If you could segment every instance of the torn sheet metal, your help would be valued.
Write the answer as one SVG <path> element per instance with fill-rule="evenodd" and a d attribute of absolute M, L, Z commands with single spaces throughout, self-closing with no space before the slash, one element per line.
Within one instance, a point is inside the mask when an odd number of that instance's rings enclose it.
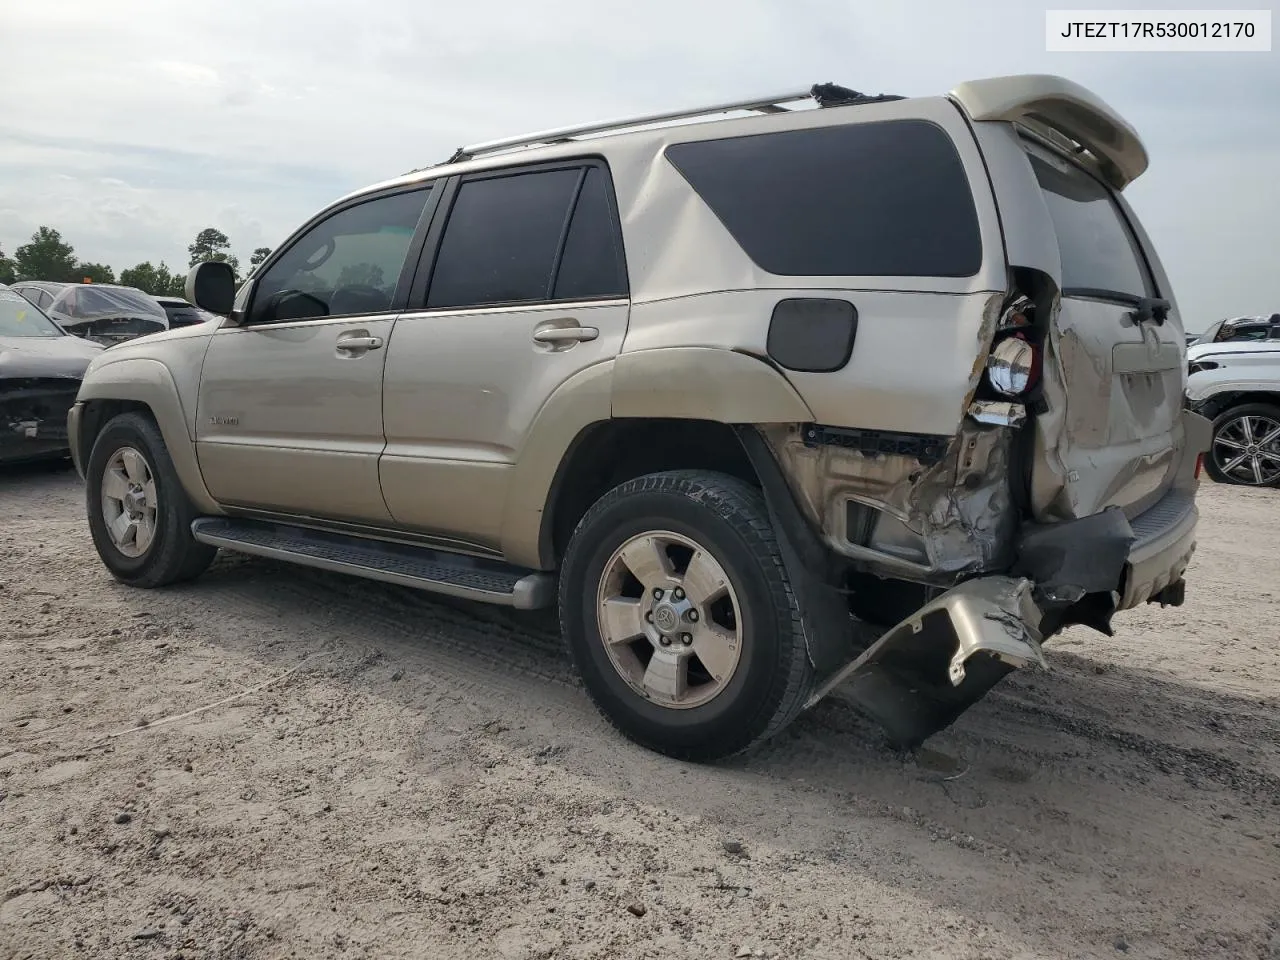
<path fill-rule="evenodd" d="M 1041 650 L 1040 613 L 1033 596 L 1033 584 L 1025 578 L 994 576 L 967 581 L 930 602 L 890 630 L 848 666 L 831 677 L 810 696 L 809 707 L 841 684 L 845 695 L 883 726 L 896 745 L 912 748 L 952 723 L 1013 669 L 1032 663 L 1048 669 Z"/>
<path fill-rule="evenodd" d="M 1010 487 L 1010 461 L 1016 434 L 1010 427 L 1017 419 L 1013 404 L 979 410 L 990 415 L 985 423 L 972 415 L 975 394 L 984 374 L 988 352 L 1002 312 L 1003 296 L 989 298 L 976 337 L 967 391 L 957 414 L 959 426 L 955 436 L 924 438 L 936 442 L 869 447 L 865 444 L 807 443 L 805 431 L 819 425 L 775 425 L 761 429 L 809 520 L 821 531 L 828 548 L 866 572 L 947 587 L 980 572 L 1010 567 L 1018 521 Z"/>
<path fill-rule="evenodd" d="M 1012 430 L 968 421 L 948 444 L 944 455 L 931 465 L 907 454 L 872 454 L 836 445 L 806 445 L 801 426 L 768 427 L 762 430 L 811 522 L 817 527 L 832 550 L 853 560 L 856 566 L 880 574 L 948 586 L 973 573 L 1010 566 L 1018 519 L 1009 484 Z M 849 501 L 868 508 L 865 530 L 853 530 Z"/>

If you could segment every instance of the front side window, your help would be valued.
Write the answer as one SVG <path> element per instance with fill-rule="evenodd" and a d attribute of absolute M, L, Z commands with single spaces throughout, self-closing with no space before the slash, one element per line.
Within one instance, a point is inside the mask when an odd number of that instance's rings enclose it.
<path fill-rule="evenodd" d="M 1119 294 L 1131 297 L 1152 295 L 1148 270 L 1131 230 L 1108 188 L 1084 171 L 1063 161 L 1053 163 L 1032 154 L 1030 160 L 1047 205 L 1059 245 L 1064 290 Z"/>
<path fill-rule="evenodd" d="M 0 290 L 0 337 L 31 338 L 51 338 L 64 335 L 60 329 L 33 304 L 17 293 L 7 290 Z"/>
<path fill-rule="evenodd" d="M 390 310 L 396 287 L 429 193 L 430 187 L 373 199 L 342 210 L 322 220 L 287 249 L 256 281 L 248 322 L 272 322 L 380 313 Z"/>

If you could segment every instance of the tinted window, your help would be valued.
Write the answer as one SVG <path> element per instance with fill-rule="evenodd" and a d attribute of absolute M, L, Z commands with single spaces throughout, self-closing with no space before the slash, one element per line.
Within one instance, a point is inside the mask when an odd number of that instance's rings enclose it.
<path fill-rule="evenodd" d="M 962 163 L 946 132 L 930 122 L 911 120 L 849 125 L 672 145 L 666 154 L 757 265 L 773 274 L 809 276 L 971 276 L 979 270 L 982 255 L 978 219 Z"/>
<path fill-rule="evenodd" d="M 626 286 L 622 267 L 623 258 L 610 202 L 606 174 L 600 168 L 592 167 L 587 170 L 574 210 L 562 257 L 556 276 L 554 298 L 560 300 L 574 300 L 625 296 Z"/>
<path fill-rule="evenodd" d="M 259 278 L 253 297 L 251 321 L 291 320 L 384 312 L 389 309 L 409 248 L 430 188 L 378 198 L 339 211 L 313 227 L 283 253 Z"/>
<path fill-rule="evenodd" d="M 1147 271 L 1131 232 L 1109 191 L 1103 184 L 1073 165 L 1051 163 L 1032 155 L 1031 162 L 1045 198 L 1058 240 L 1062 265 L 1064 289 L 1107 291 L 1142 296 L 1152 293 Z"/>
<path fill-rule="evenodd" d="M 550 296 L 553 271 L 581 170 L 563 169 L 468 181 L 462 183 L 446 224 L 427 299 L 427 307 L 455 307 L 548 300 Z"/>
<path fill-rule="evenodd" d="M 170 328 L 176 328 L 193 325 L 203 322 L 205 318 L 198 313 L 195 307 L 187 304 L 165 302 L 161 304 L 168 316 Z"/>

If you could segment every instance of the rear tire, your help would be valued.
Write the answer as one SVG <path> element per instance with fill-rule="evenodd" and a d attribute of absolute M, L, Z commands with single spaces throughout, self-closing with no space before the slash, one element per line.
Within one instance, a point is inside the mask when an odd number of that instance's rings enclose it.
<path fill-rule="evenodd" d="M 1228 409 L 1216 417 L 1213 423 L 1210 449 L 1205 459 L 1205 469 L 1213 480 L 1220 483 L 1266 488 L 1280 486 L 1280 437 L 1274 437 L 1264 444 L 1249 441 L 1263 441 L 1280 429 L 1280 407 L 1264 403 L 1250 403 Z"/>
<path fill-rule="evenodd" d="M 681 759 L 706 763 L 732 755 L 782 730 L 801 710 L 814 684 L 798 610 L 761 492 L 734 477 L 699 470 L 652 474 L 621 484 L 601 498 L 579 522 L 567 549 L 561 573 L 559 599 L 561 624 L 577 671 L 596 706 L 623 734 L 644 747 Z"/>
<path fill-rule="evenodd" d="M 152 588 L 188 580 L 202 573 L 214 559 L 218 549 L 195 540 L 191 534 L 191 523 L 199 515 L 180 482 L 159 429 L 148 416 L 130 412 L 112 418 L 96 437 L 86 468 L 87 511 L 92 538 L 102 562 L 117 580 L 135 587 Z"/>

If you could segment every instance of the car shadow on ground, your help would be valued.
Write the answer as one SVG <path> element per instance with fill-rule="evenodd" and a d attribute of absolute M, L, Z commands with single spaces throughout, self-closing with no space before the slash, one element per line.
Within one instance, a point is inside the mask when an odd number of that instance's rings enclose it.
<path fill-rule="evenodd" d="M 0 493 L 11 487 L 16 488 L 69 473 L 74 477 L 74 463 L 68 458 L 51 458 L 35 460 L 7 462 L 0 459 Z"/>

